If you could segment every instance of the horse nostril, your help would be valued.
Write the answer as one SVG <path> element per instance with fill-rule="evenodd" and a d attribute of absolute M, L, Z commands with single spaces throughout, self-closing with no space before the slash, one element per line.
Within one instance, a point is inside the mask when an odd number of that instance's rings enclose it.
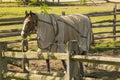
<path fill-rule="evenodd" d="M 25 32 L 21 32 L 21 36 L 22 38 L 26 38 L 27 36 L 27 35 L 23 33 Z"/>
<path fill-rule="evenodd" d="M 27 35 L 23 34 L 22 37 L 23 38 L 27 38 Z"/>

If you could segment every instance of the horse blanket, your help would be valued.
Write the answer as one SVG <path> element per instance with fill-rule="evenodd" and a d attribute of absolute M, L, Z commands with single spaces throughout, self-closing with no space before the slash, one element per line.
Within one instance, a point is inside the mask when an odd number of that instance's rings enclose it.
<path fill-rule="evenodd" d="M 76 14 L 63 16 L 59 16 L 54 14 L 50 14 L 41 13 L 37 14 L 38 18 L 37 34 L 38 38 L 37 36 L 38 42 L 38 47 L 42 49 L 42 48 L 46 48 L 51 46 L 50 45 L 55 43 L 56 41 L 58 44 L 58 48 L 59 50 L 57 51 L 62 52 L 64 51 L 64 46 L 65 48 L 64 43 L 65 45 L 68 41 L 73 40 L 77 40 L 81 49 L 84 51 L 88 51 L 91 43 L 92 41 L 92 34 L 91 23 L 88 17 L 84 15 L 80 14 Z"/>

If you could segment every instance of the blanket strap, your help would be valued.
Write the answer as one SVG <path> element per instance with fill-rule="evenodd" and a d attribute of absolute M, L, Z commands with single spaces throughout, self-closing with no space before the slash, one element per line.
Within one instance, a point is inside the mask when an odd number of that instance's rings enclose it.
<path fill-rule="evenodd" d="M 49 15 L 51 20 L 51 24 L 53 25 L 53 30 L 56 38 L 57 34 L 58 36 L 59 30 L 58 23 L 56 17 L 55 18 L 54 14 L 51 14 Z M 55 29 L 56 27 L 56 31 Z"/>
<path fill-rule="evenodd" d="M 41 19 L 39 19 L 37 20 L 43 22 L 52 26 L 53 25 L 49 22 L 45 21 Z"/>
<path fill-rule="evenodd" d="M 87 38 L 87 37 L 82 35 L 78 30 L 74 28 L 74 26 L 66 22 L 65 20 L 57 19 L 57 20 L 66 24 L 70 26 L 68 27 L 70 27 L 75 30 L 78 34 L 81 34 L 79 35 L 83 38 Z"/>

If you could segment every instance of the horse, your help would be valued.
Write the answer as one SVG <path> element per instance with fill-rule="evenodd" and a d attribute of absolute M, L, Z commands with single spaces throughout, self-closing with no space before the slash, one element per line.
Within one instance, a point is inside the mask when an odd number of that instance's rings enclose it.
<path fill-rule="evenodd" d="M 28 14 L 27 10 L 25 13 L 25 19 L 23 25 L 22 32 L 21 30 L 21 35 L 24 39 L 28 37 L 26 36 L 35 30 L 37 35 L 37 41 L 38 47 L 40 50 L 41 51 L 49 51 L 49 52 L 53 50 L 54 51 L 61 52 L 61 53 L 65 52 L 65 45 L 68 41 L 73 40 L 77 40 L 79 44 L 81 50 L 81 54 L 86 54 L 88 52 L 90 45 L 91 44 L 93 39 L 92 38 L 92 34 L 91 23 L 90 19 L 86 16 L 81 14 L 75 14 L 63 16 L 59 16 L 55 14 L 48 14 L 43 12 L 39 13 L 33 13 L 31 10 Z M 47 71 L 51 72 L 50 71 L 50 68 L 49 59 L 46 60 L 47 66 Z M 63 65 L 65 70 L 66 70 L 66 64 L 64 60 L 62 60 Z M 55 49 L 53 49 L 54 44 L 56 44 L 57 42 L 57 48 Z"/>

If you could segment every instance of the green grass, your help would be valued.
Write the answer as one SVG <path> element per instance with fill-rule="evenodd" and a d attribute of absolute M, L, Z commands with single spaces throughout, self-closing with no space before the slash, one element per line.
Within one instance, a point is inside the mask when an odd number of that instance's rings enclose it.
<path fill-rule="evenodd" d="M 100 42 L 96 42 L 95 44 L 96 45 L 91 47 L 91 51 L 90 52 L 92 53 L 103 52 L 116 49 L 117 50 L 119 50 L 120 48 L 120 41 L 109 41 L 103 42 L 104 41 Z"/>
<path fill-rule="evenodd" d="M 21 29 L 22 25 L 23 24 L 19 25 L 10 25 L 4 26 L 0 26 L 0 30 L 4 30 L 17 29 Z"/>
<path fill-rule="evenodd" d="M 12 6 L 16 7 L 23 6 L 23 3 L 21 2 L 8 2 L 4 3 L 6 2 L 1 3 L 0 1 L 0 7 L 7 7 L 5 6 L 10 7 L 14 7 Z"/>
<path fill-rule="evenodd" d="M 60 15 L 61 15 L 61 12 L 64 11 L 67 13 L 65 14 L 75 14 L 75 13 L 79 14 L 83 14 L 91 12 L 95 12 L 106 11 L 107 10 L 108 11 L 112 10 L 114 5 L 110 5 L 112 6 L 109 6 L 105 8 L 102 6 L 70 6 L 56 7 L 52 6 L 54 7 L 50 6 L 49 8 L 51 8 L 47 11 L 50 13 L 54 13 Z M 19 17 L 24 16 L 24 13 L 27 9 L 29 11 L 30 10 L 34 12 L 38 12 L 37 13 L 41 12 L 40 7 L 0 7 L 0 18 L 4 18 L 11 17 L 9 18 L 14 17 Z"/>
<path fill-rule="evenodd" d="M 99 4 L 96 6 L 93 5 L 89 6 L 55 6 L 57 7 L 53 6 L 49 6 L 50 9 L 48 9 L 48 13 L 53 13 L 59 15 L 61 15 L 61 12 L 64 11 L 67 13 L 65 14 L 84 14 L 92 12 L 102 12 L 107 10 L 108 11 L 112 11 L 114 6 L 114 4 L 106 3 L 108 4 Z M 36 6 L 38 7 L 0 7 L 0 18 L 11 18 L 20 17 L 24 17 L 26 9 L 28 11 L 30 11 L 30 10 L 36 13 L 40 13 L 41 12 L 40 7 L 41 6 Z M 98 51 L 107 50 L 106 48 L 108 47 L 112 49 L 114 47 L 112 46 L 106 46 L 110 43 L 97 44 L 96 42 L 96 47 L 92 47 L 91 51 L 94 52 Z M 9 26 L 2 26 L 1 25 L 0 30 L 15 29 L 22 29 L 22 25 L 11 25 Z M 113 16 L 102 16 L 100 17 L 91 17 L 92 22 L 104 20 L 111 19 L 113 19 Z M 112 28 L 97 28 L 92 30 L 95 32 L 101 32 L 112 31 Z M 1 37 L 0 41 L 9 41 L 19 39 L 21 39 L 21 37 L 19 36 L 16 37 L 2 38 Z M 116 18 L 119 19 L 119 16 Z M 119 29 L 120 30 L 119 26 L 117 29 Z"/>

